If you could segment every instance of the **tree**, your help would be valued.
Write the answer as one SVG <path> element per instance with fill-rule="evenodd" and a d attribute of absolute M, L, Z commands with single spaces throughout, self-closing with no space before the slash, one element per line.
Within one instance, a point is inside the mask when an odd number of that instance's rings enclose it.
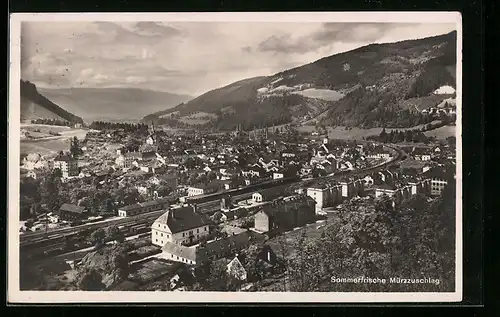
<path fill-rule="evenodd" d="M 211 262 L 209 266 L 209 274 L 206 280 L 205 289 L 211 291 L 234 291 L 237 289 L 238 283 L 236 283 L 235 279 L 230 276 L 227 272 L 227 266 L 229 262 L 227 259 L 221 259 L 216 261 Z"/>
<path fill-rule="evenodd" d="M 130 272 L 129 262 L 128 255 L 128 248 L 126 244 L 120 244 L 112 248 L 110 253 L 111 265 L 111 274 L 115 282 L 121 280 L 126 279 Z"/>
<path fill-rule="evenodd" d="M 80 290 L 89 291 L 99 291 L 103 290 L 106 286 L 105 285 L 102 281 L 102 276 L 97 270 L 93 269 L 89 269 L 82 273 L 77 283 L 78 287 Z"/>
<path fill-rule="evenodd" d="M 56 168 L 52 173 L 47 176 L 42 183 L 41 194 L 42 204 L 44 204 L 49 212 L 56 212 L 60 207 L 62 203 L 62 199 L 60 193 L 61 181 L 59 176 L 60 170 Z"/>
<path fill-rule="evenodd" d="M 456 143 L 456 138 L 455 136 L 451 136 L 447 138 L 446 141 L 447 141 L 449 146 L 454 147 L 455 147 Z"/>
<path fill-rule="evenodd" d="M 217 177 L 216 173 L 213 171 L 209 171 L 207 174 L 207 178 L 208 182 L 210 182 L 216 179 Z"/>
<path fill-rule="evenodd" d="M 115 241 L 119 243 L 121 243 L 125 241 L 125 237 L 123 233 L 117 226 L 113 225 L 108 227 L 107 227 L 105 232 L 106 240 Z"/>
<path fill-rule="evenodd" d="M 78 138 L 75 136 L 70 142 L 70 152 L 73 157 L 77 157 L 83 154 Z"/>
<path fill-rule="evenodd" d="M 104 229 L 103 228 L 99 228 L 92 233 L 90 237 L 90 242 L 94 245 L 96 249 L 102 247 L 104 244 L 106 236 L 106 233 Z"/>

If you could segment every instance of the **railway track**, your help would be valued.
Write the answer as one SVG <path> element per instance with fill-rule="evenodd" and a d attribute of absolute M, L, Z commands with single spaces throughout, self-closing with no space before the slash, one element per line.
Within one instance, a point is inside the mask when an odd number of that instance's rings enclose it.
<path fill-rule="evenodd" d="M 59 244 L 64 241 L 66 235 L 78 233 L 83 233 L 86 231 L 92 231 L 112 225 L 131 226 L 138 225 L 154 221 L 158 217 L 166 211 L 164 210 L 159 210 L 136 216 L 116 219 L 108 221 L 99 222 L 45 232 L 40 232 L 28 233 L 21 235 L 20 240 L 21 246 L 21 252 L 36 246 L 44 247 Z M 395 155 L 390 161 L 371 167 L 365 168 L 360 170 L 343 172 L 335 175 L 320 177 L 324 179 L 336 179 L 347 176 L 358 176 L 384 169 L 388 166 L 401 160 L 407 154 L 398 147 L 393 146 L 383 145 L 387 148 L 391 149 Z M 199 208 L 207 207 L 204 213 L 217 209 L 219 204 L 215 203 L 224 195 L 230 195 L 231 192 L 221 194 L 219 193 L 212 196 L 203 197 L 202 201 L 198 202 L 194 199 L 187 203 L 197 203 Z M 233 190 L 233 199 L 236 199 L 247 196 L 253 191 L 260 190 L 253 187 L 251 188 L 244 188 L 240 190 Z M 303 179 L 294 181 L 288 180 L 284 180 L 284 182 L 276 183 L 272 187 L 273 183 L 266 184 L 266 188 L 281 186 L 289 182 L 291 186 L 304 183 Z"/>

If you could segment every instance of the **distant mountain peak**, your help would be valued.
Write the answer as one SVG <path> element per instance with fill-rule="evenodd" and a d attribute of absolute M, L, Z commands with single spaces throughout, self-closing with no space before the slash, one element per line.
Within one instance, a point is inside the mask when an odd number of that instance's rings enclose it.
<path fill-rule="evenodd" d="M 149 113 L 178 105 L 179 103 L 191 100 L 192 96 L 176 94 L 172 93 L 141 88 L 111 87 L 96 88 L 82 87 L 77 87 L 73 88 L 58 88 L 54 89 L 40 88 L 40 92 L 47 96 L 62 106 L 76 114 L 82 116 L 85 121 L 137 121 Z"/>
<path fill-rule="evenodd" d="M 44 118 L 64 120 L 74 123 L 83 123 L 83 119 L 65 110 L 41 94 L 39 92 L 35 84 L 21 79 L 20 83 L 21 105 L 21 120 L 27 120 Z"/>

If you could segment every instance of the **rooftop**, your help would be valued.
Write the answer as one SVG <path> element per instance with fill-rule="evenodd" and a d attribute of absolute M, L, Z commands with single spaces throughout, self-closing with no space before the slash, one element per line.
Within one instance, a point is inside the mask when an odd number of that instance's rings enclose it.
<path fill-rule="evenodd" d="M 155 223 L 158 223 L 167 225 L 172 233 L 180 232 L 209 225 L 212 223 L 208 217 L 195 213 L 193 207 L 181 207 L 179 208 L 171 209 L 155 220 Z"/>
<path fill-rule="evenodd" d="M 83 207 L 72 204 L 68 204 L 64 203 L 60 208 L 60 211 L 63 211 L 75 213 L 81 213 L 85 212 L 85 208 Z"/>

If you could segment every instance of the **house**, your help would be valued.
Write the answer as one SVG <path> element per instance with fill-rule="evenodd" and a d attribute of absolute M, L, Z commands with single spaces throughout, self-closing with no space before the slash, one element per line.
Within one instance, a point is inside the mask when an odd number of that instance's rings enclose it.
<path fill-rule="evenodd" d="M 115 164 L 123 168 L 129 168 L 133 166 L 138 166 L 137 162 L 142 161 L 142 156 L 140 152 L 127 152 L 127 153 L 119 155 L 117 159 L 115 160 Z"/>
<path fill-rule="evenodd" d="M 228 219 L 227 215 L 226 215 L 221 211 L 217 211 L 209 218 L 215 223 L 221 223 L 227 221 Z"/>
<path fill-rule="evenodd" d="M 67 204 L 65 203 L 60 207 L 59 212 L 59 218 L 62 220 L 69 221 L 80 220 L 86 217 L 86 212 L 87 212 L 85 208 L 81 206 L 79 206 L 72 204 Z"/>
<path fill-rule="evenodd" d="M 287 189 L 283 186 L 279 186 L 277 187 L 276 187 L 260 191 L 252 194 L 252 200 L 255 202 L 268 202 L 285 195 L 285 189 Z"/>
<path fill-rule="evenodd" d="M 435 168 L 428 170 L 421 175 L 429 179 L 430 179 L 431 185 L 430 183 L 431 188 L 430 193 L 433 196 L 437 196 L 441 195 L 448 182 L 452 177 L 441 170 L 441 169 Z"/>
<path fill-rule="evenodd" d="M 58 155 L 54 160 L 54 166 L 53 164 L 54 169 L 60 169 L 62 174 L 63 178 L 67 178 L 71 177 L 78 176 L 79 172 L 78 165 L 78 161 L 72 157 L 73 156 L 62 154 L 64 155 Z"/>
<path fill-rule="evenodd" d="M 316 207 L 316 212 L 320 211 L 324 208 L 334 206 L 342 201 L 342 187 L 338 184 L 332 183 L 330 184 L 318 184 L 312 187 L 308 188 L 306 192 L 308 196 L 312 198 L 316 202 L 315 209 Z"/>
<path fill-rule="evenodd" d="M 51 213 L 49 213 L 48 215 L 47 213 L 48 220 L 52 223 L 57 223 L 61 220 L 60 219 L 59 215 Z"/>
<path fill-rule="evenodd" d="M 191 246 L 189 247 L 168 241 L 162 245 L 162 252 L 160 255 L 161 258 L 176 262 L 181 262 L 186 264 L 193 265 L 197 264 L 197 246 Z"/>
<path fill-rule="evenodd" d="M 374 185 L 375 181 L 373 177 L 370 175 L 366 175 L 363 179 L 364 185 L 366 186 L 370 186 Z"/>
<path fill-rule="evenodd" d="M 233 260 L 232 260 L 228 263 L 226 271 L 228 275 L 236 279 L 241 281 L 245 281 L 247 278 L 247 273 L 244 267 L 238 258 L 238 256 L 235 256 Z"/>
<path fill-rule="evenodd" d="M 213 183 L 212 183 L 207 185 L 203 184 L 196 185 L 188 187 L 188 196 L 192 196 L 203 195 L 213 193 L 217 191 L 218 189 L 215 185 L 217 184 Z"/>
<path fill-rule="evenodd" d="M 237 188 L 245 184 L 244 180 L 242 179 L 230 179 L 222 181 L 225 190 L 229 190 L 232 189 Z"/>
<path fill-rule="evenodd" d="M 181 262 L 186 264 L 198 266 L 206 264 L 218 259 L 222 258 L 235 256 L 239 252 L 255 241 L 260 241 L 265 240 L 263 236 L 250 231 L 244 231 L 242 233 L 231 235 L 223 239 L 214 240 L 188 247 L 168 241 L 163 245 L 160 257 L 172 261 Z"/>
<path fill-rule="evenodd" d="M 247 186 L 259 183 L 260 179 L 259 177 L 246 177 L 248 178 L 244 178 L 244 184 Z"/>
<path fill-rule="evenodd" d="M 312 198 L 305 195 L 296 195 L 274 200 L 272 203 L 265 206 L 260 211 L 256 213 L 254 220 L 254 229 L 260 233 L 286 231 L 313 222 L 315 219 L 316 214 L 315 209 L 315 202 Z"/>
<path fill-rule="evenodd" d="M 163 246 L 166 242 L 170 242 L 179 244 L 186 243 L 192 243 L 209 234 L 209 226 L 211 222 L 208 218 L 203 215 L 196 213 L 196 207 L 188 206 L 187 207 L 173 208 L 169 210 L 157 219 L 155 221 L 152 226 L 152 243 L 159 246 Z"/>
<path fill-rule="evenodd" d="M 400 203 L 403 199 L 403 194 L 402 190 L 396 187 L 395 185 L 391 184 L 381 184 L 383 185 L 378 185 L 375 189 L 375 198 L 378 198 L 384 195 L 388 196 L 389 197 L 394 198 L 395 203 Z"/>
<path fill-rule="evenodd" d="M 23 167 L 29 170 L 38 169 L 48 168 L 49 166 L 49 162 L 44 159 L 40 154 L 36 153 L 29 153 L 23 160 Z"/>
<path fill-rule="evenodd" d="M 431 183 L 431 179 L 416 180 L 418 179 L 411 179 L 407 181 L 407 184 L 410 189 L 410 195 L 425 194 L 430 194 Z"/>
<path fill-rule="evenodd" d="M 362 196 L 364 192 L 364 181 L 360 179 L 354 180 L 344 179 L 346 180 L 343 180 L 339 183 L 342 187 L 342 197 L 345 198 L 351 198 L 355 196 Z"/>
<path fill-rule="evenodd" d="M 161 210 L 168 208 L 170 204 L 169 200 L 165 198 L 160 198 L 160 199 L 139 203 L 134 204 L 118 208 L 118 216 L 122 217 L 126 217 L 133 216 L 144 213 Z"/>
<path fill-rule="evenodd" d="M 383 151 L 377 151 L 373 153 L 371 153 L 368 155 L 366 156 L 369 158 L 376 159 L 380 159 L 389 160 L 391 157 L 390 153 Z"/>
<path fill-rule="evenodd" d="M 29 177 L 33 179 L 37 179 L 37 174 L 34 170 L 30 170 L 26 173 L 26 177 Z"/>
<path fill-rule="evenodd" d="M 431 159 L 431 154 L 424 149 L 422 148 L 415 148 L 412 153 L 411 153 L 414 159 L 420 161 L 430 161 Z"/>
<path fill-rule="evenodd" d="M 242 171 L 242 175 L 246 177 L 251 177 L 249 176 L 258 177 L 264 177 L 266 173 L 265 169 L 260 166 L 259 166 L 256 164 L 254 164 L 258 166 L 256 166 L 246 169 Z"/>
<path fill-rule="evenodd" d="M 217 259 L 230 257 L 234 256 L 254 242 L 262 241 L 266 238 L 263 235 L 249 231 L 244 231 L 238 234 L 229 235 L 227 238 L 215 240 L 197 246 L 197 261 L 200 265 Z"/>
<path fill-rule="evenodd" d="M 47 230 L 48 226 L 47 224 L 43 223 L 37 223 L 39 224 L 34 224 L 29 230 L 34 232 Z"/>
<path fill-rule="evenodd" d="M 156 137 L 152 134 L 150 135 L 146 138 L 145 143 L 148 145 L 155 145 L 156 143 Z"/>
<path fill-rule="evenodd" d="M 284 172 L 274 172 L 273 175 L 273 179 L 280 179 L 284 178 Z"/>

